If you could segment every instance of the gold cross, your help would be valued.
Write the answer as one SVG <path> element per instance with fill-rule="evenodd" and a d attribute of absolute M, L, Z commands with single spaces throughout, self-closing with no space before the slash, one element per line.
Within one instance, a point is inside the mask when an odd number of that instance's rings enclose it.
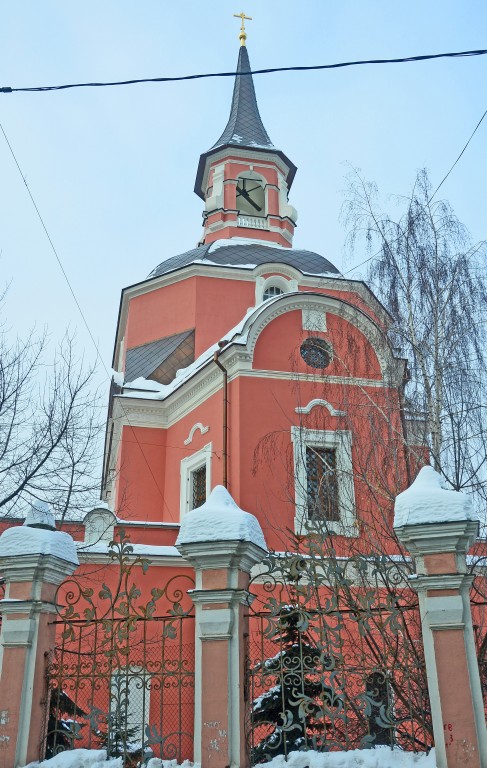
<path fill-rule="evenodd" d="M 234 14 L 234 17 L 241 18 L 241 27 L 239 37 L 241 46 L 246 46 L 246 41 L 247 35 L 245 29 L 245 20 L 252 20 L 252 17 L 247 17 L 243 11 L 238 14 Z"/>

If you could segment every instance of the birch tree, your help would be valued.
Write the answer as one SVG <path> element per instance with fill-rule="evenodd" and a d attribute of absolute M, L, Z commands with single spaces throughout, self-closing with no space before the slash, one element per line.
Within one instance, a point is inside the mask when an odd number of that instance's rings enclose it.
<path fill-rule="evenodd" d="M 410 196 L 395 198 L 400 210 L 396 218 L 380 211 L 376 185 L 365 182 L 356 172 L 352 178 L 345 207 L 346 219 L 350 226 L 349 244 L 353 252 L 361 240 L 365 240 L 369 255 L 368 282 L 375 294 L 392 315 L 391 340 L 408 360 L 410 378 L 405 391 L 407 408 L 412 415 L 424 416 L 427 440 L 432 463 L 453 489 L 474 493 L 485 512 L 487 469 L 486 341 L 487 273 L 485 268 L 486 242 L 473 244 L 466 228 L 458 219 L 449 203 L 435 198 L 425 169 L 418 173 Z"/>

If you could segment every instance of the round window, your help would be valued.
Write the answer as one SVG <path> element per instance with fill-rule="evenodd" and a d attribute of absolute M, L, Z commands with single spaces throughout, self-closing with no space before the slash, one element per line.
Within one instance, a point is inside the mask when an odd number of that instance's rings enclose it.
<path fill-rule="evenodd" d="M 300 351 L 301 356 L 308 366 L 313 367 L 313 368 L 322 369 L 326 368 L 332 360 L 332 349 L 329 343 L 320 338 L 314 337 L 309 337 L 301 344 Z"/>
<path fill-rule="evenodd" d="M 269 285 L 265 290 L 263 294 L 263 300 L 265 301 L 276 296 L 281 295 L 284 293 L 282 289 L 277 286 L 273 285 Z"/>

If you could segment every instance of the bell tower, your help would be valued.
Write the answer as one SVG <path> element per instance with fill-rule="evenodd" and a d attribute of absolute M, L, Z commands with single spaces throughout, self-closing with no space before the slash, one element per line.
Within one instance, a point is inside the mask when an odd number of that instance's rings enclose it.
<path fill-rule="evenodd" d="M 258 109 L 246 42 L 245 20 L 251 18 L 242 13 L 237 15 L 242 21 L 239 37 L 240 47 L 229 120 L 218 141 L 206 152 L 200 156 L 194 192 L 206 203 L 203 218 L 204 231 L 201 243 L 207 244 L 219 239 L 240 238 L 263 240 L 286 247 L 291 247 L 298 212 L 288 202 L 288 193 L 297 169 L 285 154 L 273 145 L 264 127 Z"/>

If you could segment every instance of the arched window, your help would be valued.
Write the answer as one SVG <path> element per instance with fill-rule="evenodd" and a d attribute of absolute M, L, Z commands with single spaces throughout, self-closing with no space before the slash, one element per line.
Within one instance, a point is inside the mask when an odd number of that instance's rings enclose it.
<path fill-rule="evenodd" d="M 269 284 L 265 289 L 263 296 L 263 301 L 267 301 L 269 299 L 279 295 L 282 295 L 284 292 L 280 287 L 275 285 Z"/>

